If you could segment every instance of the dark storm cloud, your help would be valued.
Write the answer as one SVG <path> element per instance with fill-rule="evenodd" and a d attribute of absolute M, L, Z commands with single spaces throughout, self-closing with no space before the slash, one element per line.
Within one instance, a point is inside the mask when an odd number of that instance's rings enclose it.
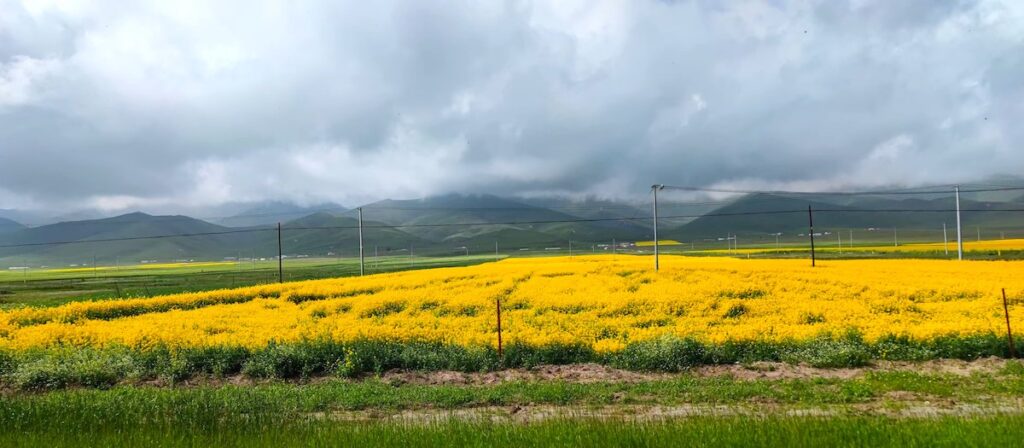
<path fill-rule="evenodd" d="M 177 203 L 205 204 L 258 199 L 332 200 L 351 203 L 391 196 L 411 197 L 454 191 L 507 194 L 582 193 L 617 196 L 640 194 L 653 182 L 715 185 L 837 187 L 943 182 L 975 178 L 1024 168 L 1024 135 L 1018 125 L 1024 97 L 1024 10 L 1018 2 L 852 1 L 680 2 L 312 2 L 22 3 L 0 1 L 0 205 L 159 207 Z"/>

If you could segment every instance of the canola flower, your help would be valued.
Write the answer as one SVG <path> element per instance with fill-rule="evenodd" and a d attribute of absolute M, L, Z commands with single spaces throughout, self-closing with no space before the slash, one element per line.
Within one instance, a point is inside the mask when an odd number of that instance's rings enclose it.
<path fill-rule="evenodd" d="M 649 241 L 638 241 L 635 243 L 636 247 L 653 247 L 655 242 L 653 240 Z M 658 240 L 659 245 L 681 245 L 684 243 L 674 240 Z"/>
<path fill-rule="evenodd" d="M 955 256 L 957 249 L 957 244 L 955 240 L 947 242 L 918 243 L 867 245 L 858 245 L 851 247 L 845 244 L 840 248 L 835 240 L 827 239 L 817 239 L 817 250 L 823 252 L 878 252 L 883 253 L 906 252 L 939 252 L 947 250 Z M 964 241 L 964 250 L 968 252 L 983 251 L 1024 250 L 1024 239 L 1001 239 L 997 240 Z M 780 248 L 772 247 L 765 247 L 743 248 L 730 250 L 722 249 L 706 249 L 701 252 L 720 254 L 752 254 L 808 250 L 809 248 L 789 244 Z M 653 246 L 653 242 L 650 242 L 649 246 Z"/>
<path fill-rule="evenodd" d="M 233 266 L 237 264 L 235 261 L 216 261 L 214 262 L 185 262 L 137 264 L 117 266 L 91 266 L 60 268 L 52 268 L 34 271 L 34 272 L 57 273 L 71 273 L 101 271 L 130 270 L 151 270 L 166 269 L 189 268 L 217 267 L 226 266 Z"/>
<path fill-rule="evenodd" d="M 730 258 L 662 256 L 661 272 L 652 272 L 650 257 L 597 255 L 593 256 L 511 259 L 477 266 L 401 272 L 358 277 L 298 282 L 148 298 L 74 303 L 52 308 L 22 308 L 0 312 L 0 348 L 19 350 L 51 346 L 94 347 L 121 345 L 142 349 L 159 344 L 174 347 L 234 346 L 257 348 L 267 344 L 324 338 L 341 341 L 370 338 L 394 341 L 422 340 L 469 346 L 495 345 L 495 300 L 502 301 L 504 341 L 539 346 L 554 344 L 585 344 L 603 353 L 619 351 L 628 344 L 671 334 L 716 343 L 727 341 L 797 341 L 856 329 L 868 342 L 890 335 L 922 340 L 938 337 L 1001 333 L 1005 330 L 1000 289 L 1008 289 L 1014 326 L 1024 329 L 1024 261 L 870 260 L 827 261 L 812 269 L 805 260 L 747 260 Z"/>

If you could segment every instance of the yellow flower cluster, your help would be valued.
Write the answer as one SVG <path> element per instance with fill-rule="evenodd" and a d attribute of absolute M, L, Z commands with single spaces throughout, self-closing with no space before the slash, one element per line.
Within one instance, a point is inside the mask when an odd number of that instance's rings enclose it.
<path fill-rule="evenodd" d="M 817 250 L 824 252 L 881 252 L 885 253 L 900 252 L 940 252 L 946 250 L 955 257 L 957 250 L 957 244 L 955 240 L 947 242 L 892 244 L 848 246 L 845 240 L 842 247 L 838 246 L 837 241 L 833 239 L 817 239 Z M 1024 250 L 1024 239 L 1001 239 L 997 240 L 964 241 L 964 250 L 969 252 L 980 251 Z M 720 249 L 706 250 L 705 252 L 728 254 L 747 254 L 766 253 L 791 250 L 809 250 L 809 242 L 807 247 L 787 245 L 780 248 L 772 247 L 743 248 L 734 250 Z"/>
<path fill-rule="evenodd" d="M 186 262 L 164 263 L 133 264 L 121 266 L 99 266 L 85 267 L 63 268 L 51 268 L 32 272 L 61 273 L 77 273 L 82 272 L 126 270 L 131 269 L 152 270 L 167 269 L 217 267 L 233 266 L 237 263 L 233 261 L 217 261 L 213 262 Z"/>
<path fill-rule="evenodd" d="M 826 333 L 839 334 L 855 328 L 870 341 L 889 334 L 918 339 L 1005 331 L 1000 288 L 1010 292 L 1014 326 L 1024 329 L 1024 310 L 1017 304 L 1024 290 L 1024 262 L 962 262 L 939 260 L 867 260 L 823 261 L 814 269 L 804 260 L 748 260 L 728 258 L 662 256 L 660 272 L 654 272 L 651 257 L 599 256 L 512 259 L 470 267 L 447 268 L 300 282 L 141 299 L 78 303 L 51 308 L 0 311 L 0 347 L 18 349 L 59 345 L 82 346 L 125 345 L 142 348 L 158 344 L 177 346 L 262 346 L 271 341 L 283 342 L 319 338 L 342 340 L 367 337 L 394 340 L 427 340 L 466 345 L 496 344 L 496 300 L 501 300 L 504 341 L 530 344 L 585 343 L 602 352 L 617 351 L 629 343 L 669 334 L 695 337 L 706 341 L 807 339 Z"/>

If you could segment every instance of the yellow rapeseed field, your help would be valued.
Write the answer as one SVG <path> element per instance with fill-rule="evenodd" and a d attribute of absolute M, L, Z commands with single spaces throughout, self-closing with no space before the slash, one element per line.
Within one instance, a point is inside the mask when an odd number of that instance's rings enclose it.
<path fill-rule="evenodd" d="M 617 351 L 629 343 L 674 333 L 716 343 L 728 340 L 802 340 L 826 333 L 839 334 L 855 328 L 869 341 L 889 334 L 925 339 L 946 335 L 970 335 L 1005 331 L 1000 288 L 1006 288 L 1013 300 L 1010 308 L 1015 326 L 1024 330 L 1024 308 L 1017 304 L 1024 294 L 1024 261 L 874 260 L 825 261 L 812 269 L 806 260 L 748 260 L 728 258 L 663 256 L 659 273 L 653 273 L 651 257 L 601 256 L 513 259 L 470 267 L 434 269 L 348 278 L 310 281 L 140 299 L 75 303 L 53 308 L 24 308 L 0 312 L 0 347 L 19 349 L 53 346 L 103 346 L 114 343 L 142 349 L 159 343 L 174 346 L 262 346 L 271 341 L 283 342 L 322 338 L 345 340 L 368 337 L 392 340 L 425 340 L 467 345 L 495 345 L 495 300 L 502 300 L 504 341 L 540 345 L 551 343 L 586 343 L 601 352 Z"/>
<path fill-rule="evenodd" d="M 955 256 L 957 251 L 957 241 L 925 243 L 912 243 L 896 245 L 890 244 L 868 245 L 860 245 L 852 247 L 845 245 L 840 248 L 834 240 L 818 239 L 816 250 L 824 252 L 880 252 L 884 253 L 903 252 L 941 252 L 948 249 L 949 253 Z M 1000 239 L 998 240 L 964 241 L 964 250 L 968 252 L 1015 250 L 1024 250 L 1024 239 Z M 721 254 L 747 254 L 768 253 L 780 251 L 808 250 L 810 246 L 804 247 L 787 245 L 779 248 L 771 247 L 743 248 L 730 250 L 724 249 L 717 249 L 703 250 L 703 252 Z M 650 242 L 649 246 L 653 246 L 653 242 Z"/>
<path fill-rule="evenodd" d="M 134 264 L 130 265 L 116 266 L 77 267 L 69 268 L 55 268 L 45 269 L 35 272 L 58 273 L 70 273 L 100 271 L 127 270 L 137 269 L 150 270 L 188 268 L 218 267 L 223 266 L 236 265 L 237 263 L 233 261 L 220 261 L 218 262 L 185 262 L 163 263 Z"/>

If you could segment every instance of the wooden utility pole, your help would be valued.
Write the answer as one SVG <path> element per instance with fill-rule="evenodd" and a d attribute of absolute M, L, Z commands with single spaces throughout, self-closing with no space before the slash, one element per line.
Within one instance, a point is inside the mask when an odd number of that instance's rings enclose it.
<path fill-rule="evenodd" d="M 1006 294 L 1005 288 L 1002 289 L 1002 294 L 1004 309 L 1004 313 L 1006 321 L 1007 329 L 1008 345 L 1011 358 L 1016 358 L 1016 352 L 1010 324 L 1010 319 L 1008 311 L 1008 302 Z"/>
<path fill-rule="evenodd" d="M 279 282 L 279 283 L 283 283 L 283 262 L 282 239 L 282 227 L 280 221 L 277 226 L 278 253 Z"/>
<path fill-rule="evenodd" d="M 816 267 L 816 261 L 815 246 L 814 235 L 813 218 L 812 207 L 810 204 L 808 207 L 809 229 L 810 243 L 811 253 L 812 267 Z"/>

